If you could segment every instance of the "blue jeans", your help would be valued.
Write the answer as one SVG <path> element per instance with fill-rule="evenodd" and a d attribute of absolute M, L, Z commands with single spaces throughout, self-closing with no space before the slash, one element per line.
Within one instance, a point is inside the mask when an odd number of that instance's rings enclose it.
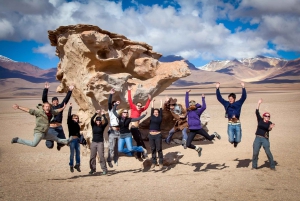
<path fill-rule="evenodd" d="M 55 136 L 61 139 L 66 139 L 63 128 L 62 126 L 57 126 L 59 127 L 49 127 L 48 134 L 54 135 Z M 45 145 L 48 147 L 46 148 L 52 149 L 54 145 L 54 141 L 50 140 L 46 140 Z M 65 145 L 58 143 L 57 142 L 57 146 L 63 147 Z"/>
<path fill-rule="evenodd" d="M 127 137 L 125 138 L 119 138 L 118 147 L 118 152 L 121 152 L 129 156 L 133 156 L 133 152 L 142 152 L 144 151 L 142 146 L 132 146 L 132 137 Z M 124 148 L 125 142 L 127 148 Z"/>
<path fill-rule="evenodd" d="M 253 151 L 252 166 L 253 168 L 257 168 L 258 157 L 261 146 L 263 146 L 264 149 L 270 163 L 270 168 L 275 168 L 275 165 L 272 154 L 270 150 L 270 144 L 269 139 L 263 138 L 265 137 L 259 137 L 257 135 L 253 143 Z"/>
<path fill-rule="evenodd" d="M 76 165 L 80 165 L 80 148 L 79 139 L 77 138 L 75 139 L 74 139 L 70 142 L 69 147 L 70 145 L 70 161 L 69 165 L 72 166 L 74 166 L 74 152 L 76 152 Z"/>
<path fill-rule="evenodd" d="M 240 143 L 241 141 L 242 134 L 241 125 L 240 123 L 228 123 L 228 139 L 230 143 Z"/>
<path fill-rule="evenodd" d="M 169 132 L 169 134 L 167 138 L 166 137 L 166 142 L 169 143 L 170 143 L 170 142 L 172 139 L 172 137 L 176 132 L 174 128 L 174 126 Z M 187 128 L 184 128 L 182 131 L 182 140 L 187 140 L 188 136 L 187 135 Z"/>

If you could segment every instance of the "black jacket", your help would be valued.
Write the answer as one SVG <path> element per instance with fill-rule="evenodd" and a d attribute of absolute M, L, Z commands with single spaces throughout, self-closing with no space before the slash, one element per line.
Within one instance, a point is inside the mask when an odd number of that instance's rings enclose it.
<path fill-rule="evenodd" d="M 93 133 L 93 137 L 92 141 L 95 142 L 103 142 L 103 133 L 105 129 L 105 128 L 108 124 L 108 121 L 105 115 L 102 115 L 102 116 L 104 119 L 105 123 L 100 125 L 101 126 L 97 126 L 97 125 L 94 121 L 95 116 L 96 118 L 97 112 L 96 115 L 95 113 L 91 119 L 91 124 Z"/>
<path fill-rule="evenodd" d="M 67 121 L 69 133 L 69 137 L 71 136 L 75 136 L 80 137 L 80 127 L 79 123 L 74 121 L 72 118 L 72 106 L 70 106 L 68 112 L 68 117 Z"/>

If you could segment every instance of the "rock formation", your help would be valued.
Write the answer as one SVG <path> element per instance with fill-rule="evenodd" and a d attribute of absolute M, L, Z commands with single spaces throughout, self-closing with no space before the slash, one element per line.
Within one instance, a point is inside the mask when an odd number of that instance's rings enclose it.
<path fill-rule="evenodd" d="M 96 26 L 77 24 L 79 25 L 62 26 L 55 30 L 48 31 L 50 41 L 52 46 L 56 46 L 56 54 L 60 60 L 57 69 L 56 77 L 61 83 L 56 92 L 66 92 L 68 85 L 74 84 L 75 88 L 72 95 L 80 109 L 78 114 L 82 123 L 82 131 L 89 136 L 91 135 L 90 123 L 90 117 L 94 114 L 95 110 L 102 108 L 107 110 L 107 102 L 110 89 L 114 88 L 116 90 L 113 99 L 121 101 L 120 108 L 128 108 L 127 99 L 127 88 L 129 84 L 133 86 L 132 94 L 133 101 L 146 101 L 148 93 L 153 97 L 157 96 L 175 81 L 182 77 L 190 75 L 190 71 L 187 65 L 184 61 L 179 61 L 168 63 L 159 62 L 158 59 L 163 55 L 153 51 L 151 46 L 145 43 L 141 42 L 132 41 L 124 36 L 103 30 Z"/>

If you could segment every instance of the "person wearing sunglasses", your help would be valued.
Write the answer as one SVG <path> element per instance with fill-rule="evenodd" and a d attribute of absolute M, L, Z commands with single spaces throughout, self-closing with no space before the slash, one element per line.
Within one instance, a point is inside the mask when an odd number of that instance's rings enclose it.
<path fill-rule="evenodd" d="M 262 117 L 261 116 L 259 110 L 259 108 L 263 100 L 259 99 L 256 111 L 257 122 L 258 122 L 255 139 L 253 143 L 253 152 L 252 165 L 252 169 L 257 169 L 258 156 L 261 147 L 262 145 L 264 149 L 270 163 L 270 169 L 272 170 L 276 170 L 275 167 L 275 163 L 273 159 L 273 156 L 270 150 L 269 133 L 275 126 L 275 124 L 270 121 L 270 113 L 266 112 L 264 113 Z"/>
<path fill-rule="evenodd" d="M 90 149 L 91 149 L 90 158 L 90 166 L 91 172 L 90 170 L 89 174 L 94 174 L 96 171 L 96 158 L 97 152 L 100 159 L 100 164 L 102 171 L 102 175 L 106 175 L 107 174 L 107 170 L 106 161 L 104 155 L 104 140 L 103 133 L 105 129 L 108 124 L 108 121 L 105 115 L 105 110 L 101 110 L 103 111 L 97 110 L 95 114 L 92 116 L 91 121 L 92 130 L 93 134 L 92 143 Z M 104 119 L 104 123 L 102 123 L 102 119 Z"/>
<path fill-rule="evenodd" d="M 147 112 L 146 113 L 137 118 L 132 118 L 128 117 L 128 111 L 127 109 L 123 109 L 121 110 L 121 114 L 119 115 L 116 111 L 117 106 L 120 104 L 120 101 L 117 101 L 113 108 L 113 112 L 118 119 L 119 121 L 120 132 L 120 136 L 118 146 L 118 151 L 123 153 L 129 156 L 133 156 L 134 152 L 141 153 L 142 153 L 144 158 L 147 158 L 147 150 L 141 146 L 132 146 L 132 134 L 129 129 L 129 125 L 131 122 L 135 122 L 140 120 L 146 116 Z M 127 148 L 124 148 L 125 143 Z"/>
<path fill-rule="evenodd" d="M 74 168 L 79 172 L 81 172 L 80 167 L 80 142 L 79 144 L 80 133 L 79 116 L 75 114 L 72 114 L 72 103 L 70 103 L 70 106 L 68 112 L 68 117 L 67 121 L 69 133 L 69 136 L 72 136 L 72 140 L 69 145 L 70 147 L 70 163 L 69 161 L 70 171 L 73 172 L 74 172 Z M 74 167 L 74 153 L 75 151 L 76 159 L 76 164 Z"/>
<path fill-rule="evenodd" d="M 243 82 L 241 82 L 242 90 L 242 94 L 240 99 L 236 101 L 236 94 L 232 93 L 231 92 L 228 96 L 228 101 L 222 98 L 220 91 L 220 84 L 218 81 L 216 84 L 216 92 L 217 100 L 224 106 L 225 110 L 225 116 L 228 120 L 228 130 L 227 128 L 229 142 L 234 145 L 235 149 L 237 147 L 238 143 L 242 142 L 241 141 L 242 135 L 241 123 L 240 120 L 241 108 L 247 97 L 245 86 Z"/>
<path fill-rule="evenodd" d="M 151 148 L 152 156 L 152 164 L 151 169 L 154 169 L 157 164 L 156 151 L 158 154 L 159 162 L 159 166 L 161 170 L 163 167 L 163 162 L 162 143 L 162 136 L 160 127 L 161 125 L 163 116 L 162 111 L 162 99 L 160 102 L 160 109 L 156 108 L 154 110 L 154 105 L 155 99 L 153 99 L 152 103 L 150 120 L 149 133 L 148 137 L 149 139 L 149 143 Z"/>
<path fill-rule="evenodd" d="M 137 102 L 135 105 L 132 100 L 131 93 L 132 87 L 130 86 L 128 86 L 128 101 L 130 106 L 131 112 L 130 118 L 136 118 L 140 117 L 142 112 L 146 110 L 149 106 L 151 101 L 151 95 L 148 94 L 148 99 L 144 107 L 141 102 Z M 137 146 L 142 146 L 145 150 L 146 148 L 145 144 L 143 141 L 142 136 L 139 130 L 139 121 L 135 121 L 131 123 L 131 128 L 130 130 L 132 134 L 134 139 L 136 142 Z M 137 154 L 137 158 L 139 161 L 143 161 L 142 156 L 142 154 L 138 152 Z"/>
<path fill-rule="evenodd" d="M 206 95 L 202 94 L 202 105 L 201 105 L 197 103 L 193 100 L 189 101 L 189 92 L 192 90 L 188 90 L 186 93 L 185 98 L 185 102 L 187 110 L 187 114 L 188 124 L 190 132 L 188 135 L 187 142 L 187 147 L 191 149 L 193 149 L 197 152 L 199 157 L 201 156 L 202 149 L 200 146 L 196 146 L 192 144 L 192 142 L 196 134 L 199 134 L 206 138 L 207 140 L 212 141 L 216 136 L 220 141 L 221 137 L 218 133 L 214 132 L 214 134 L 210 135 L 202 128 L 201 123 L 200 117 L 206 108 L 205 96 Z"/>

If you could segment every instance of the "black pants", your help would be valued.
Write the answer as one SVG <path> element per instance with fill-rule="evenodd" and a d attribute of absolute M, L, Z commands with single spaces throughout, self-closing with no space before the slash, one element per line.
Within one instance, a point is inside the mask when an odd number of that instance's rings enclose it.
<path fill-rule="evenodd" d="M 157 152 L 158 152 L 159 164 L 163 164 L 163 160 L 162 145 L 162 135 L 160 132 L 159 134 L 153 135 L 150 134 L 148 135 L 150 147 L 151 147 L 152 157 L 152 164 L 157 164 L 156 153 Z"/>
<path fill-rule="evenodd" d="M 191 130 L 190 128 L 190 133 L 188 134 L 187 145 L 188 148 L 195 149 L 195 145 L 192 144 L 192 142 L 196 134 L 199 134 L 203 136 L 208 140 L 210 141 L 214 139 L 215 135 L 210 135 L 202 128 L 197 130 Z"/>
<path fill-rule="evenodd" d="M 138 128 L 131 128 L 131 132 L 135 141 L 136 141 L 137 145 L 137 146 L 141 146 L 146 149 L 146 147 L 142 139 L 141 133 L 140 132 Z M 141 158 L 142 153 L 141 152 L 137 152 L 137 157 L 140 158 Z"/>

